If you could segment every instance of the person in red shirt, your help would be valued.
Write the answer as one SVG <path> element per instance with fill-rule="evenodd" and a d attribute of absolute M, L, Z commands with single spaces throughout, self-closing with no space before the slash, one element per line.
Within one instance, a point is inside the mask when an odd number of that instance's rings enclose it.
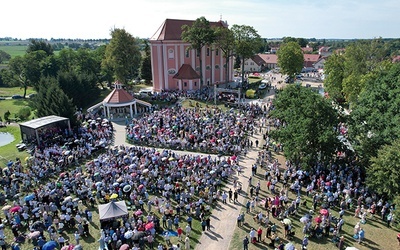
<path fill-rule="evenodd" d="M 262 235 L 262 231 L 263 232 L 261 227 L 259 227 L 259 229 L 257 231 L 257 241 L 260 242 L 261 242 Z"/>
<path fill-rule="evenodd" d="M 181 241 L 182 240 L 181 235 L 182 237 L 183 229 L 180 227 L 178 227 L 177 232 L 179 241 Z"/>

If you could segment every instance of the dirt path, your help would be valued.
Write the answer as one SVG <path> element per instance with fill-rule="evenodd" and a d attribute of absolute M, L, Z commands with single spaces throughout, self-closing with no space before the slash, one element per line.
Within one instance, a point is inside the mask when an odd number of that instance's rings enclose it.
<path fill-rule="evenodd" d="M 243 195 L 246 190 L 248 190 L 249 183 L 248 179 L 251 174 L 251 167 L 257 158 L 260 149 L 254 147 L 247 153 L 247 157 L 241 156 L 240 165 L 242 168 L 242 173 L 238 176 L 234 176 L 230 179 L 230 183 L 224 188 L 226 190 L 233 189 L 233 179 L 235 179 L 242 184 L 242 192 L 238 199 L 239 202 L 235 203 L 229 201 L 225 204 L 219 203 L 217 208 L 213 210 L 211 218 L 211 231 L 204 232 L 195 248 L 199 250 L 208 249 L 229 249 L 230 244 L 236 227 L 236 221 L 239 214 L 247 199 Z M 250 138 L 254 141 L 258 139 L 261 143 L 262 138 L 262 134 L 258 133 Z"/>

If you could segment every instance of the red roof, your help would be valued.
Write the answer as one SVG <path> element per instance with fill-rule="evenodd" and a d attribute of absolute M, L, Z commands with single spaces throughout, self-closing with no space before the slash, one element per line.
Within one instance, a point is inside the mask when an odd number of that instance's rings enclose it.
<path fill-rule="evenodd" d="M 304 61 L 307 62 L 314 62 L 314 63 L 318 61 L 320 57 L 320 55 L 318 54 L 306 54 L 302 55 L 304 56 Z"/>
<path fill-rule="evenodd" d="M 192 65 L 187 64 L 183 64 L 178 71 L 173 77 L 175 79 L 184 79 L 188 80 L 193 79 L 199 79 L 200 77 L 198 73 L 190 66 Z"/>
<path fill-rule="evenodd" d="M 312 52 L 313 50 L 313 48 L 309 47 L 303 47 L 301 48 L 303 52 L 303 53 Z"/>
<path fill-rule="evenodd" d="M 263 60 L 265 64 L 277 64 L 277 62 L 278 56 L 275 54 L 258 54 L 259 57 Z"/>
<path fill-rule="evenodd" d="M 126 103 L 130 102 L 134 100 L 133 96 L 130 94 L 125 90 L 121 88 L 115 88 L 104 100 L 103 102 L 108 103 L 114 103 L 112 104 L 119 103 Z"/>
<path fill-rule="evenodd" d="M 182 28 L 183 25 L 187 25 L 190 26 L 195 22 L 192 20 L 186 20 L 170 19 L 166 19 L 160 27 L 156 32 L 150 39 L 151 40 L 181 40 Z M 217 21 L 219 22 L 210 22 L 211 27 L 227 27 L 226 23 L 222 21 Z"/>

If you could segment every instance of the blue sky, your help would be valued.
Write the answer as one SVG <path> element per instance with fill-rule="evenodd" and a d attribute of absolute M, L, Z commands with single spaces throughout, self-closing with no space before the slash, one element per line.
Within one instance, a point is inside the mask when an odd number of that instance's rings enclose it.
<path fill-rule="evenodd" d="M 124 28 L 135 37 L 148 38 L 153 35 L 165 19 L 183 19 L 194 20 L 199 17 L 204 16 L 210 21 L 226 20 L 229 24 L 249 25 L 255 28 L 262 37 L 269 38 L 280 38 L 284 36 L 311 38 L 372 38 L 376 37 L 393 38 L 399 38 L 400 19 L 398 15 L 400 11 L 400 0 L 394 0 L 269 0 L 189 0 L 185 1 L 179 0 L 76 0 L 59 1 L 49 0 L 7 0 L 2 3 L 2 9 L 0 31 L 0 37 L 29 38 L 110 38 L 110 31 L 113 27 Z"/>

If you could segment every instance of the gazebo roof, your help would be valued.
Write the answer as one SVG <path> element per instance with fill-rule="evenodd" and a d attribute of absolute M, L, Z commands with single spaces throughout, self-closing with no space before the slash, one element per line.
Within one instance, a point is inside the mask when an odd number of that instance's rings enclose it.
<path fill-rule="evenodd" d="M 188 79 L 186 80 L 195 79 L 199 79 L 200 77 L 198 73 L 190 66 L 192 65 L 187 64 L 183 64 L 178 71 L 173 77 L 175 79 Z"/>
<path fill-rule="evenodd" d="M 103 100 L 103 104 L 117 104 L 121 103 L 121 104 L 133 102 L 134 101 L 134 97 L 125 90 L 121 88 L 116 88 Z"/>

